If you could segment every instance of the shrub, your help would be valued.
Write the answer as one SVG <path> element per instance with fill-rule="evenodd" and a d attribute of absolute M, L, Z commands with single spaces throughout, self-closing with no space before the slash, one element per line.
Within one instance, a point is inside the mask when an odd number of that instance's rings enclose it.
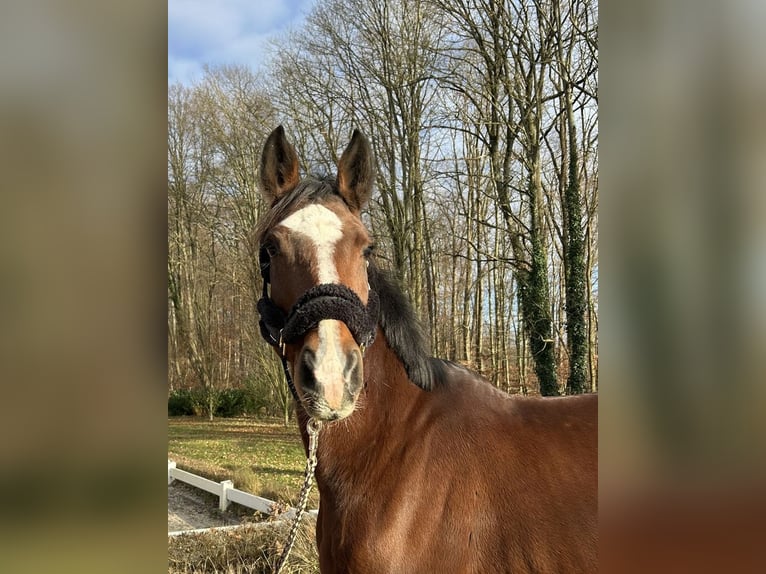
<path fill-rule="evenodd" d="M 239 387 L 220 390 L 213 389 L 214 397 L 214 416 L 226 418 L 247 415 L 268 415 L 275 416 L 280 414 L 280 408 L 273 389 L 266 380 L 252 376 L 244 380 Z M 209 408 L 208 391 L 198 388 L 173 390 L 168 397 L 168 416 L 207 416 Z"/>
<path fill-rule="evenodd" d="M 220 417 L 232 417 L 239 416 L 245 413 L 247 409 L 247 398 L 244 389 L 233 388 L 221 391 L 218 395 L 218 403 L 214 415 Z"/>
<path fill-rule="evenodd" d="M 185 416 L 200 415 L 202 408 L 202 398 L 199 393 L 194 390 L 186 389 L 179 389 L 171 392 L 168 398 L 168 416 Z"/>
<path fill-rule="evenodd" d="M 252 375 L 243 380 L 243 388 L 247 398 L 247 414 L 265 414 L 272 415 L 274 410 L 271 397 L 271 390 L 267 382 L 260 377 Z"/>

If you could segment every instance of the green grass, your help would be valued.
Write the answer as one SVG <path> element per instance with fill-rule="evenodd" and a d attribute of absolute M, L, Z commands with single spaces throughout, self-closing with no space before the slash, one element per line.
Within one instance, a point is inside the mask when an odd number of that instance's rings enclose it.
<path fill-rule="evenodd" d="M 296 424 L 286 428 L 280 420 L 265 420 L 246 417 L 217 419 L 212 422 L 200 417 L 168 417 L 168 458 L 175 461 L 178 467 L 216 481 L 231 479 L 239 489 L 290 505 L 295 505 L 303 480 L 305 455 Z M 247 528 L 168 537 L 168 570 L 170 574 L 205 574 L 209 573 L 232 574 L 271 573 L 287 534 L 287 525 L 278 528 L 254 529 Z M 306 520 L 284 571 L 288 574 L 317 574 L 318 566 L 313 521 Z M 309 508 L 318 507 L 318 495 L 315 487 L 309 499 Z"/>
<path fill-rule="evenodd" d="M 168 417 L 168 458 L 177 462 L 178 467 L 217 481 L 228 479 L 232 480 L 236 488 L 270 499 L 295 505 L 302 484 L 305 465 L 305 456 L 297 425 L 293 424 L 287 428 L 278 419 L 268 420 L 245 417 L 217 419 L 211 422 L 204 418 L 194 417 Z M 313 490 L 309 506 L 315 508 L 318 503 L 317 493 Z"/>

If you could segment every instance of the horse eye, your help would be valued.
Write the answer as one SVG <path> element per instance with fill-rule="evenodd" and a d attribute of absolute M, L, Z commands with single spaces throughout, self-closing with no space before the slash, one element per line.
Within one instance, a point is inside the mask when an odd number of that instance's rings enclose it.
<path fill-rule="evenodd" d="M 269 258 L 273 258 L 279 254 L 279 250 L 277 245 L 274 241 L 270 240 L 263 244 L 263 248 L 266 252 L 268 254 Z"/>
<path fill-rule="evenodd" d="M 375 249 L 375 245 L 372 244 L 368 246 L 363 250 L 363 257 L 367 259 L 368 258 L 373 254 Z"/>

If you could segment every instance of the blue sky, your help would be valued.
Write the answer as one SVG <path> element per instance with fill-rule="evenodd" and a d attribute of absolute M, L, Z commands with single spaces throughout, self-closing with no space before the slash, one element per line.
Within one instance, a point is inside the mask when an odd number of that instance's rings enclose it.
<path fill-rule="evenodd" d="M 168 0 L 168 82 L 189 84 L 201 76 L 203 64 L 226 64 L 233 63 L 246 65 L 255 70 L 259 69 L 266 57 L 269 38 L 300 24 L 316 0 Z"/>

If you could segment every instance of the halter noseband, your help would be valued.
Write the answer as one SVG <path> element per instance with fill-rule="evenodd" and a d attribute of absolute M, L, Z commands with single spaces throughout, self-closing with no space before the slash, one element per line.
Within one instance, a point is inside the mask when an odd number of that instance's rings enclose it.
<path fill-rule="evenodd" d="M 259 324 L 261 333 L 266 342 L 275 347 L 282 361 L 286 379 L 293 396 L 298 400 L 297 393 L 287 367 L 287 360 L 285 354 L 285 345 L 296 342 L 312 329 L 316 328 L 321 320 L 330 319 L 342 321 L 348 328 L 362 352 L 373 343 L 376 334 L 379 306 L 379 300 L 376 292 L 370 288 L 366 307 L 352 290 L 341 284 L 320 284 L 306 291 L 286 313 L 275 304 L 269 295 L 270 275 L 270 257 L 265 247 L 261 246 L 259 254 L 260 273 L 263 279 L 263 294 L 256 306 L 260 316 Z"/>

